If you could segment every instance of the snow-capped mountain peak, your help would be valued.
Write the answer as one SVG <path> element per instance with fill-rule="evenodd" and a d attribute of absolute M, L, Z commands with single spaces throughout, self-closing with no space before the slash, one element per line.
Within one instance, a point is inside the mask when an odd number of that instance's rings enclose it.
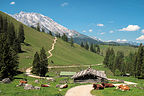
<path fill-rule="evenodd" d="M 60 33 L 62 35 L 64 33 L 70 37 L 70 36 L 77 37 L 81 35 L 81 34 L 73 30 L 71 30 L 57 23 L 50 18 L 41 14 L 37 13 L 32 13 L 34 12 L 30 13 L 21 11 L 21 12 L 10 16 L 14 17 L 16 20 L 17 20 L 28 26 L 38 27 L 37 26 L 38 22 L 39 23 L 41 30 L 42 28 L 46 31 L 44 32 L 48 32 L 50 31 L 54 33 Z"/>

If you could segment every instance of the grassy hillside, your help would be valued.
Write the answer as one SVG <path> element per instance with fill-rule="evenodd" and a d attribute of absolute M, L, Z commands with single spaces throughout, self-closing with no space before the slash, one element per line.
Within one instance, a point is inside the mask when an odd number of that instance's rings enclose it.
<path fill-rule="evenodd" d="M 71 47 L 69 43 L 63 42 L 63 40 L 59 39 L 58 40 L 56 44 L 55 49 L 53 52 L 53 54 L 54 54 L 52 58 L 49 59 L 52 60 L 53 60 L 55 65 L 75 65 L 90 64 L 94 64 L 101 63 L 103 61 L 103 57 L 94 53 L 88 51 L 83 48 L 82 49 L 79 45 L 75 44 L 74 47 Z"/>
<path fill-rule="evenodd" d="M 75 65 L 80 64 L 78 65 L 87 64 L 94 64 L 101 63 L 103 61 L 103 57 L 94 53 L 88 51 L 80 47 L 79 45 L 75 44 L 75 47 L 71 47 L 69 43 L 67 43 L 60 39 L 58 39 L 56 44 L 55 49 L 52 53 L 53 53 L 53 56 L 49 61 L 53 60 L 51 61 L 55 62 L 51 65 Z M 39 32 L 29 27 L 25 26 L 24 25 L 25 34 L 25 38 L 26 38 L 25 42 L 30 45 L 28 45 L 22 44 L 22 49 L 24 52 L 19 54 L 20 58 L 20 68 L 22 68 L 24 70 L 32 65 L 33 57 L 33 56 L 35 52 L 40 50 L 43 46 L 47 52 L 50 49 L 53 42 L 54 37 L 51 36 L 45 33 L 41 32 Z M 20 24 L 21 23 L 17 21 L 11 17 L 6 14 L 2 12 L 0 12 L 2 15 L 7 17 L 9 22 L 10 21 L 13 22 L 15 26 L 15 29 L 18 30 L 18 28 Z M 49 55 L 48 53 L 47 55 Z"/>

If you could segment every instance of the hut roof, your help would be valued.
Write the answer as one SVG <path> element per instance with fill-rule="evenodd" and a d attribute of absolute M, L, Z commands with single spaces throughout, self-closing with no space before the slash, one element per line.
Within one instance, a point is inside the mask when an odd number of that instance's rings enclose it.
<path fill-rule="evenodd" d="M 103 78 L 107 78 L 105 72 L 106 71 L 99 71 L 89 68 L 88 69 L 81 71 L 72 76 L 73 79 L 86 75 L 91 75 L 89 74 Z"/>

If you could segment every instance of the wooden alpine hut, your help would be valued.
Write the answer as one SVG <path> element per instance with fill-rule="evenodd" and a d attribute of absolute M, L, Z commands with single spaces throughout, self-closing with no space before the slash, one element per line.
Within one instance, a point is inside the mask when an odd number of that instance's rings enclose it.
<path fill-rule="evenodd" d="M 95 82 L 103 82 L 107 81 L 107 77 L 106 76 L 105 71 L 98 71 L 91 68 L 88 68 L 88 69 L 81 71 L 72 76 L 71 78 L 74 79 L 74 82 L 88 83 Z"/>

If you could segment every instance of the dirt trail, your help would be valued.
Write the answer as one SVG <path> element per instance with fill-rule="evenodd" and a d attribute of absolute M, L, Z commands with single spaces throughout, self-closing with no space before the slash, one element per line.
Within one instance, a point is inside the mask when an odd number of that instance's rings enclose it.
<path fill-rule="evenodd" d="M 92 96 L 91 93 L 90 93 L 93 88 L 92 89 L 92 85 L 82 85 L 74 87 L 70 89 L 69 89 L 65 95 L 66 96 Z"/>
<path fill-rule="evenodd" d="M 52 79 L 54 78 L 44 77 L 36 76 L 32 74 L 31 73 L 32 67 L 31 67 L 27 69 L 26 70 L 26 75 L 34 78 L 43 78 L 48 79 Z M 50 55 L 46 58 L 49 58 L 53 56 L 51 52 L 52 51 L 53 51 L 57 40 L 57 36 L 56 38 L 55 36 L 54 41 L 52 45 L 52 47 L 48 52 Z"/>
<path fill-rule="evenodd" d="M 52 47 L 48 52 L 50 55 L 46 58 L 49 58 L 53 56 L 51 52 L 52 50 L 53 52 L 57 39 L 57 38 L 56 36 L 52 45 Z"/>
<path fill-rule="evenodd" d="M 92 66 L 90 67 L 94 66 L 98 66 L 103 64 L 92 64 L 90 65 L 78 65 L 66 66 L 48 66 L 48 68 L 68 68 L 81 67 L 88 67 Z"/>

